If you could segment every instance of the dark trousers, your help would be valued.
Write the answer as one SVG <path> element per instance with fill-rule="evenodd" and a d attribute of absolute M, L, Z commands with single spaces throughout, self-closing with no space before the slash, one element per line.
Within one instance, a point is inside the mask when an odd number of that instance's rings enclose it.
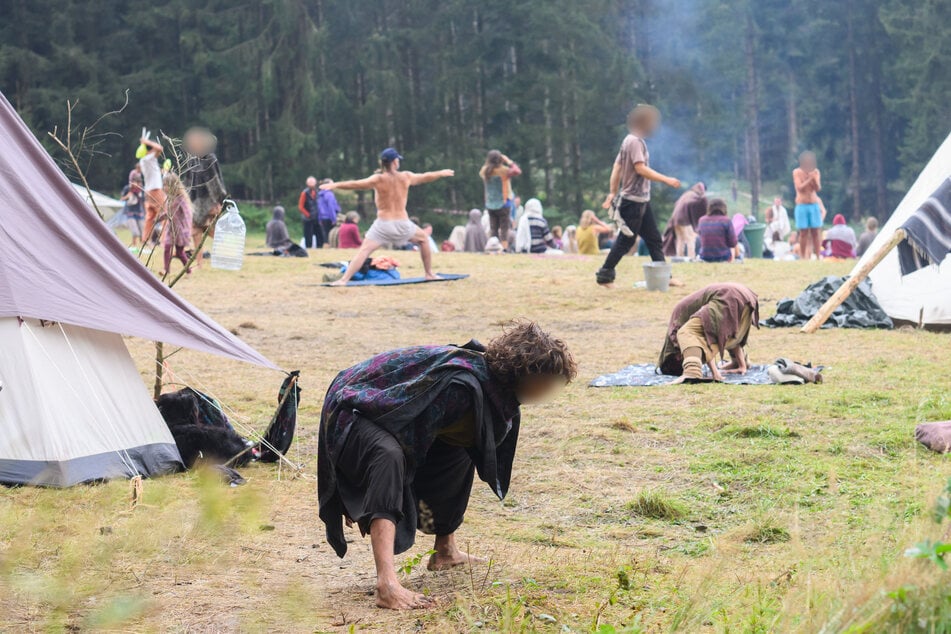
<path fill-rule="evenodd" d="M 324 241 L 322 231 L 321 231 L 318 220 L 312 218 L 308 219 L 306 218 L 302 220 L 303 227 L 303 231 L 305 242 L 305 248 L 322 248 Z"/>
<path fill-rule="evenodd" d="M 449 445 L 437 439 L 414 474 L 408 473 L 405 454 L 394 436 L 371 422 L 362 420 L 355 423 L 335 460 L 338 490 L 348 516 L 357 522 L 363 534 L 367 534 L 374 519 L 387 519 L 397 524 L 395 553 L 403 552 L 413 545 L 417 528 L 426 534 L 447 535 L 454 533 L 462 523 L 469 499 L 474 476 L 474 465 L 466 449 Z"/>
<path fill-rule="evenodd" d="M 330 232 L 335 225 L 335 220 L 320 220 L 319 223 L 322 240 L 322 243 L 329 244 L 330 240 L 329 241 Z"/>
<path fill-rule="evenodd" d="M 620 215 L 634 234 L 634 236 L 628 236 L 623 233 L 619 233 L 601 268 L 597 273 L 597 281 L 603 284 L 613 282 L 616 274 L 615 270 L 621 259 L 636 245 L 636 236 L 640 236 L 648 250 L 652 261 L 659 262 L 664 262 L 663 241 L 660 233 L 649 202 L 644 203 L 623 200 L 619 208 Z"/>

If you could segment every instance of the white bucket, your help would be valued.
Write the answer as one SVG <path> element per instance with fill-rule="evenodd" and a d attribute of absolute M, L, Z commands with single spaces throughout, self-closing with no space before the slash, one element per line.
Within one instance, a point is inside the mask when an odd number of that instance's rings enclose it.
<path fill-rule="evenodd" d="M 653 291 L 668 292 L 672 268 L 670 264 L 665 262 L 652 262 L 643 264 L 646 287 L 648 291 Z"/>

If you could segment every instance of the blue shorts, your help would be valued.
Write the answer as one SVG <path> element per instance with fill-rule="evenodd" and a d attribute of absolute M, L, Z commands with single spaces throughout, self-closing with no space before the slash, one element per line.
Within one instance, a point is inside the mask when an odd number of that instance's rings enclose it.
<path fill-rule="evenodd" d="M 795 207 L 795 220 L 797 230 L 810 229 L 816 229 L 821 228 L 823 224 L 820 206 L 816 203 L 810 204 L 797 204 Z"/>

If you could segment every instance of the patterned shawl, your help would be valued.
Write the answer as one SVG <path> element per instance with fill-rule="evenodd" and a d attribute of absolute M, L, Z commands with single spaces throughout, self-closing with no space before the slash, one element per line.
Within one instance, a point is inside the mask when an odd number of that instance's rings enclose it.
<path fill-rule="evenodd" d="M 321 417 L 318 452 L 318 483 L 319 515 L 326 525 L 327 539 L 338 555 L 343 558 L 347 548 L 343 533 L 342 520 L 345 511 L 338 492 L 333 458 L 339 452 L 352 426 L 362 420 L 371 422 L 393 434 L 405 453 L 407 482 L 412 482 L 417 465 L 422 461 L 440 429 L 455 422 L 443 420 L 429 409 L 437 396 L 452 383 L 462 384 L 472 390 L 475 409 L 473 418 L 476 424 L 474 449 L 469 451 L 479 475 L 501 500 L 507 492 L 518 436 L 520 417 L 514 395 L 506 394 L 491 377 L 479 345 L 473 342 L 464 347 L 448 346 L 424 346 L 401 349 L 383 353 L 338 374 L 327 393 Z M 416 529 L 415 505 L 405 505 L 407 510 L 397 529 L 397 551 L 412 544 Z"/>

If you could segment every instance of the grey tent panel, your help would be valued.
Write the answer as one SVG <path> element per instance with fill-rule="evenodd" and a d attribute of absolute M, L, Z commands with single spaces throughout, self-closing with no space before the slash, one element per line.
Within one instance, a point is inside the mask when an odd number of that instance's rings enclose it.
<path fill-rule="evenodd" d="M 0 459 L 0 483 L 14 485 L 29 485 L 59 487 L 67 487 L 86 482 L 115 478 L 131 477 L 130 464 L 141 476 L 152 477 L 184 470 L 175 444 L 155 443 L 118 451 L 113 451 L 61 461 L 45 461 Z"/>

